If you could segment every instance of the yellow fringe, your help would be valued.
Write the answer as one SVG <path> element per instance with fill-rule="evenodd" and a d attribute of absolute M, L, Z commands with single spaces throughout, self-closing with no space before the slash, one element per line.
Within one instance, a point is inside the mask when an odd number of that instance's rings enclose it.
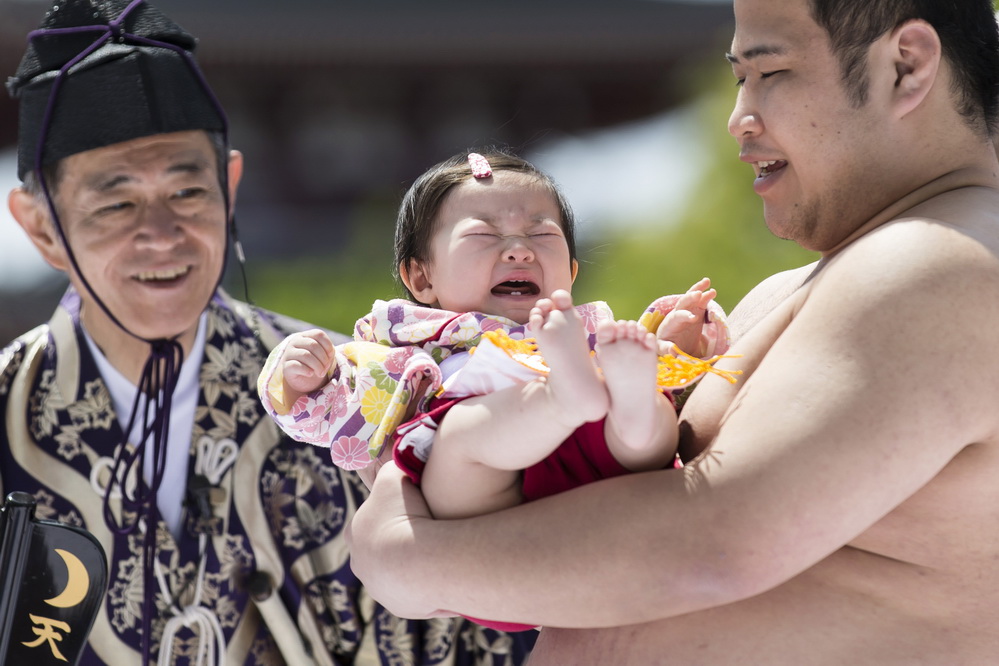
<path fill-rule="evenodd" d="M 714 367 L 714 363 L 723 358 L 737 358 L 742 355 L 717 355 L 708 359 L 701 359 L 692 356 L 676 348 L 678 356 L 667 355 L 659 356 L 657 383 L 660 388 L 677 388 L 684 387 L 703 374 L 711 373 L 721 377 L 734 384 L 737 380 L 736 376 L 742 374 L 741 370 L 731 371 L 721 370 Z"/>
<path fill-rule="evenodd" d="M 516 340 L 510 337 L 505 331 L 497 330 L 492 330 L 483 333 L 482 337 L 488 339 L 497 347 L 501 349 L 511 356 L 516 354 L 533 355 L 539 353 L 535 338 L 527 338 L 520 340 Z"/>
<path fill-rule="evenodd" d="M 706 359 L 694 357 L 676 348 L 678 356 L 666 355 L 658 357 L 657 387 L 661 390 L 666 389 L 683 388 L 705 373 L 712 373 L 732 383 L 737 382 L 737 376 L 742 374 L 742 370 L 730 371 L 717 369 L 713 365 L 719 360 L 725 358 L 737 358 L 742 355 L 719 355 Z M 520 340 L 513 339 L 504 331 L 494 330 L 485 332 L 482 337 L 486 338 L 513 358 L 516 354 L 531 355 L 539 354 L 535 338 L 527 338 Z"/>

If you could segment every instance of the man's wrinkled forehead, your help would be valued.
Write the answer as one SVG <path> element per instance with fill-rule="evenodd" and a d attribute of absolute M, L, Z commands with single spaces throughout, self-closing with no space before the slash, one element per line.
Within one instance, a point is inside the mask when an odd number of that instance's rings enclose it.
<path fill-rule="evenodd" d="M 63 159 L 60 169 L 65 180 L 76 180 L 84 189 L 96 192 L 107 192 L 121 185 L 139 181 L 148 176 L 215 174 L 216 170 L 214 149 L 206 132 L 192 131 L 144 137 L 76 154 Z"/>
<path fill-rule="evenodd" d="M 85 188 L 99 193 L 110 192 L 118 187 L 142 180 L 141 175 L 131 165 L 120 163 L 113 163 L 106 168 L 86 174 L 81 183 Z M 207 158 L 201 155 L 178 155 L 169 161 L 162 170 L 163 175 L 183 175 L 198 176 L 208 173 L 215 173 Z"/>

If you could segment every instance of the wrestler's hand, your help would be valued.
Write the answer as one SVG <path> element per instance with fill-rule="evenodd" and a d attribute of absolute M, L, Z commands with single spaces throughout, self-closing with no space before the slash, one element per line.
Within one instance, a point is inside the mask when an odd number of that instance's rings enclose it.
<path fill-rule="evenodd" d="M 289 339 L 280 361 L 286 394 L 290 395 L 289 404 L 298 397 L 316 390 L 328 381 L 328 372 L 334 361 L 334 344 L 327 333 L 319 329 L 314 329 L 294 334 Z"/>
<path fill-rule="evenodd" d="M 680 297 L 674 309 L 667 314 L 656 333 L 659 344 L 660 356 L 670 351 L 671 343 L 686 353 L 699 358 L 705 356 L 708 342 L 702 331 L 705 325 L 705 314 L 710 303 L 718 293 L 710 287 L 710 279 L 705 277 L 696 283 Z"/>
<path fill-rule="evenodd" d="M 370 495 L 361 505 L 344 531 L 351 557 L 351 568 L 373 598 L 399 617 L 414 619 L 452 616 L 452 613 L 436 610 L 428 605 L 426 592 L 419 590 L 419 582 L 411 579 L 409 562 L 421 545 L 431 545 L 434 538 L 426 529 L 432 529 L 434 521 L 420 491 L 393 462 L 386 462 L 381 468 L 374 482 Z"/>

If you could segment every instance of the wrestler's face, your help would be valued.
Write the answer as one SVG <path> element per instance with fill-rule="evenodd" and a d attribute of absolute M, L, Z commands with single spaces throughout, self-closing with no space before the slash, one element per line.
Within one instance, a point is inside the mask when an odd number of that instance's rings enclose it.
<path fill-rule="evenodd" d="M 66 271 L 82 296 L 84 322 L 89 329 L 106 330 L 110 323 L 82 284 L 80 273 L 116 318 L 132 333 L 147 338 L 171 337 L 193 330 L 219 279 L 226 247 L 226 224 L 224 199 L 218 176 L 216 151 L 205 131 L 190 131 L 142 138 L 73 155 L 62 161 L 55 202 L 67 241 L 78 263 L 80 274 L 74 271 L 63 248 L 49 262 Z M 233 194 L 240 171 L 231 169 Z"/>
<path fill-rule="evenodd" d="M 519 323 L 526 323 L 531 309 L 539 298 L 548 297 L 556 289 L 570 290 L 576 271 L 576 262 L 571 260 L 556 198 L 538 179 L 528 174 L 499 170 L 491 178 L 466 180 L 451 189 L 440 206 L 430 247 L 431 259 L 427 262 L 412 262 L 410 270 L 403 275 L 411 292 L 420 302 L 454 312 L 480 312 L 503 316 Z"/>
<path fill-rule="evenodd" d="M 891 201 L 891 193 L 879 175 L 885 156 L 892 154 L 885 122 L 884 77 L 895 73 L 869 61 L 872 76 L 868 100 L 860 106 L 852 101 L 843 82 L 839 60 L 832 50 L 829 36 L 811 17 L 807 0 L 734 0 L 736 28 L 729 56 L 740 87 L 728 129 L 740 144 L 740 159 L 752 165 L 755 173 L 754 190 L 763 199 L 765 219 L 772 232 L 812 250 L 829 251 Z"/>

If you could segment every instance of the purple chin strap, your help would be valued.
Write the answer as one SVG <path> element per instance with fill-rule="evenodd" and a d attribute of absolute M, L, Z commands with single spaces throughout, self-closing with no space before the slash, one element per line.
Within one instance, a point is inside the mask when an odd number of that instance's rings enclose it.
<path fill-rule="evenodd" d="M 150 664 L 152 623 L 156 608 L 154 601 L 157 588 L 154 570 L 157 525 L 160 517 L 157 502 L 157 494 L 164 477 L 172 399 L 184 357 L 183 349 L 177 339 L 148 339 L 137 335 L 124 326 L 95 292 L 81 271 L 66 237 L 41 167 L 46 140 L 51 127 L 53 111 L 63 82 L 70 69 L 105 44 L 112 41 L 171 50 L 181 56 L 221 118 L 224 145 L 228 146 L 228 127 L 223 109 L 190 54 L 180 46 L 125 32 L 123 26 L 125 18 L 146 0 L 133 0 L 118 17 L 107 24 L 35 30 L 28 34 L 29 40 L 51 35 L 77 33 L 97 33 L 94 41 L 60 69 L 53 83 L 45 111 L 35 155 L 34 171 L 46 200 L 56 229 L 75 272 L 88 292 L 103 311 L 119 328 L 134 337 L 150 344 L 151 352 L 145 364 L 123 439 L 116 452 L 110 478 L 103 499 L 103 513 L 106 524 L 117 535 L 131 535 L 139 528 L 143 538 L 142 664 Z M 219 165 L 224 199 L 224 212 L 230 230 L 233 230 L 225 165 Z M 141 436 L 132 452 L 128 452 L 127 439 L 137 422 L 142 423 Z M 152 477 L 148 487 L 141 481 L 146 455 L 153 455 Z M 110 505 L 112 495 L 121 496 L 120 522 L 115 517 Z M 220 284 L 225 271 L 225 261 L 215 286 Z M 129 491 L 129 478 L 135 478 L 134 490 Z M 228 253 L 229 231 L 227 230 L 226 257 Z"/>

